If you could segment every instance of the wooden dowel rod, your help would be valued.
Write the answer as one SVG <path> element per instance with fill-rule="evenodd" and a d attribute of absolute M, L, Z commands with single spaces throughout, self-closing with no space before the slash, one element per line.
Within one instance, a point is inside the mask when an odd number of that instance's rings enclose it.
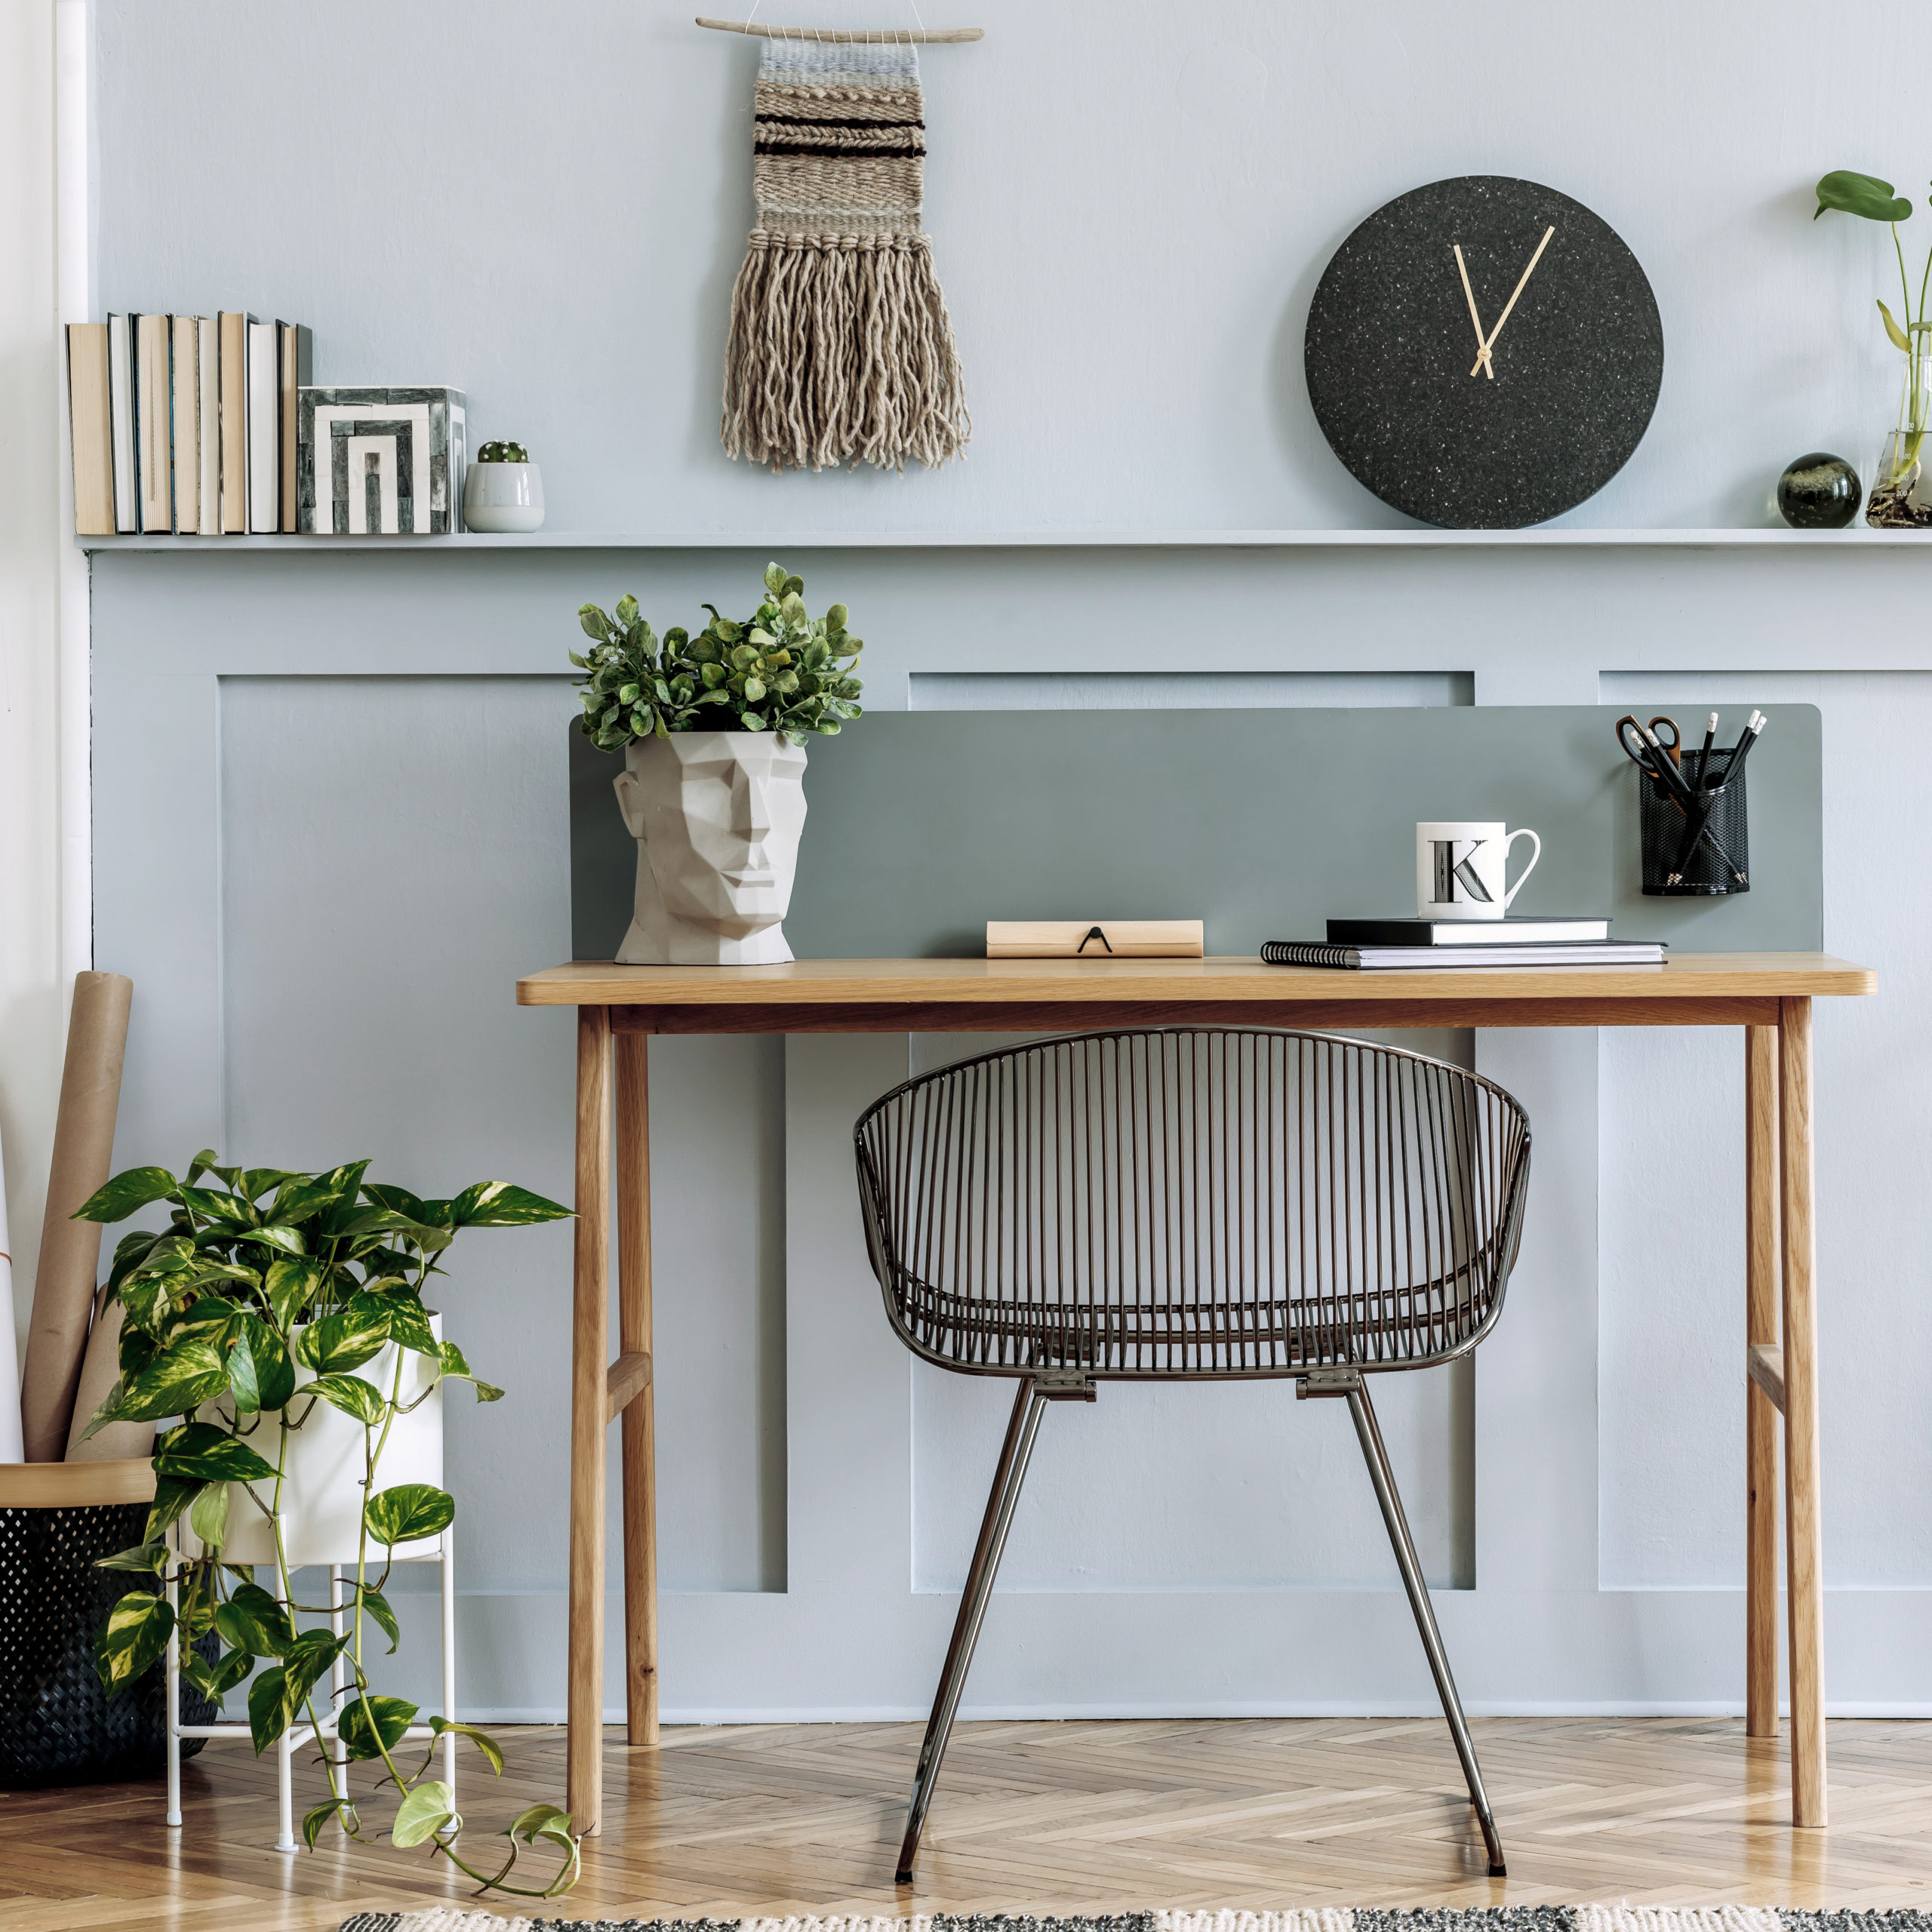
<path fill-rule="evenodd" d="M 823 43 L 849 43 L 875 45 L 961 44 L 977 42 L 984 38 L 983 29 L 823 29 L 774 26 L 760 23 L 733 22 L 697 16 L 696 23 L 700 28 L 774 39 L 792 39 Z"/>

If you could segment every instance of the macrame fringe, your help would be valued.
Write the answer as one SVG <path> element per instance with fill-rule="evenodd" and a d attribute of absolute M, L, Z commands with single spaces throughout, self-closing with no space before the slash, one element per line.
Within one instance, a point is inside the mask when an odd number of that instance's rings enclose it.
<path fill-rule="evenodd" d="M 755 229 L 734 291 L 721 436 L 726 454 L 768 465 L 774 472 L 868 463 L 902 472 L 909 457 L 933 469 L 961 453 L 971 430 L 953 331 L 924 235 L 789 236 Z"/>

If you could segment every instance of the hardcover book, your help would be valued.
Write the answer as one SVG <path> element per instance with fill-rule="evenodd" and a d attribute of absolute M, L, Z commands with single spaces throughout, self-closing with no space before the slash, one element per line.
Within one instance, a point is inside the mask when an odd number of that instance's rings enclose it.
<path fill-rule="evenodd" d="M 195 317 L 178 315 L 170 318 L 172 364 L 171 415 L 175 531 L 179 534 L 198 534 L 200 520 L 199 496 L 202 472 L 199 451 L 198 337 Z"/>
<path fill-rule="evenodd" d="M 1327 936 L 1331 943 L 1358 945 L 1430 946 L 1518 945 L 1537 943 L 1598 943 L 1607 940 L 1610 919 L 1603 916 L 1506 917 L 1493 920 L 1437 920 L 1420 918 L 1331 918 L 1327 921 Z"/>
<path fill-rule="evenodd" d="M 223 534 L 244 534 L 248 530 L 248 417 L 250 390 L 248 380 L 249 332 L 255 318 L 246 313 L 223 312 L 219 317 L 220 476 L 220 528 Z"/>
<path fill-rule="evenodd" d="M 248 531 L 251 534 L 275 534 L 279 527 L 281 478 L 279 434 L 281 417 L 278 399 L 279 368 L 276 324 L 250 321 L 248 326 L 248 417 L 246 437 L 248 472 Z"/>
<path fill-rule="evenodd" d="M 68 325 L 69 404 L 75 531 L 84 535 L 112 534 L 115 528 L 108 325 L 100 323 Z"/>
<path fill-rule="evenodd" d="M 140 529 L 143 533 L 172 534 L 171 379 L 169 318 L 156 313 L 135 317 L 135 462 Z"/>
<path fill-rule="evenodd" d="M 128 315 L 110 314 L 107 320 L 115 531 L 120 534 L 137 534 L 140 528 L 134 465 L 133 332 Z"/>
<path fill-rule="evenodd" d="M 276 323 L 278 356 L 278 401 L 280 428 L 280 495 L 278 527 L 283 533 L 295 534 L 299 528 L 298 509 L 299 390 L 312 383 L 312 332 L 308 325 Z"/>
<path fill-rule="evenodd" d="M 195 318 L 198 411 L 196 441 L 199 462 L 198 534 L 215 537 L 221 533 L 221 457 L 220 432 L 220 325 L 216 318 L 204 317 Z"/>

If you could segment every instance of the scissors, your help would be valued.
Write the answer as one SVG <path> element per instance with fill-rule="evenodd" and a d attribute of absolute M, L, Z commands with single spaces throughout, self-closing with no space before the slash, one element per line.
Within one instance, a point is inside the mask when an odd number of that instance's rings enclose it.
<path fill-rule="evenodd" d="M 1682 737 L 1675 720 L 1663 714 L 1651 718 L 1648 731 L 1657 739 L 1657 749 L 1654 750 L 1643 726 L 1632 713 L 1618 719 L 1614 729 L 1624 754 L 1657 784 L 1667 800 L 1697 829 L 1687 841 L 1691 851 L 1700 840 L 1709 844 L 1724 866 L 1741 885 L 1746 878 L 1709 825 L 1710 810 L 1703 808 L 1693 820 L 1693 794 L 1678 769 Z M 1676 882 L 1690 855 L 1688 850 L 1680 854 L 1671 882 Z M 1663 755 L 1668 754 L 1671 763 L 1666 767 Z"/>
<path fill-rule="evenodd" d="M 1649 720 L 1649 731 L 1657 737 L 1663 749 L 1669 754 L 1673 764 L 1681 770 L 1682 739 L 1680 729 L 1675 720 L 1666 715 L 1658 715 Z"/>
<path fill-rule="evenodd" d="M 1672 786 L 1655 758 L 1644 728 L 1633 714 L 1627 714 L 1618 720 L 1614 728 L 1620 746 L 1632 762 L 1669 790 L 1682 790 L 1688 788 Z M 1650 720 L 1648 731 L 1671 759 L 1672 776 L 1675 776 L 1681 764 L 1681 734 L 1675 721 L 1666 715 L 1658 715 Z"/>

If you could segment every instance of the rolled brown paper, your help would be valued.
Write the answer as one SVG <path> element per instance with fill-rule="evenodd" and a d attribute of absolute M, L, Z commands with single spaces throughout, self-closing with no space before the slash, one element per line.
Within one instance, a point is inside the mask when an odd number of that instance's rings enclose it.
<path fill-rule="evenodd" d="M 121 975 L 84 971 L 76 977 L 22 1386 L 24 1451 L 29 1462 L 60 1462 L 66 1451 L 94 1299 L 103 1230 L 99 1223 L 73 1220 L 72 1215 L 109 1177 L 132 991 L 132 981 Z"/>
<path fill-rule="evenodd" d="M 155 1423 L 123 1421 L 109 1423 L 84 1442 L 81 1439 L 94 1414 L 106 1398 L 118 1377 L 119 1343 L 125 1310 L 118 1300 L 95 1308 L 73 1407 L 65 1460 L 69 1463 L 125 1460 L 153 1455 Z"/>

